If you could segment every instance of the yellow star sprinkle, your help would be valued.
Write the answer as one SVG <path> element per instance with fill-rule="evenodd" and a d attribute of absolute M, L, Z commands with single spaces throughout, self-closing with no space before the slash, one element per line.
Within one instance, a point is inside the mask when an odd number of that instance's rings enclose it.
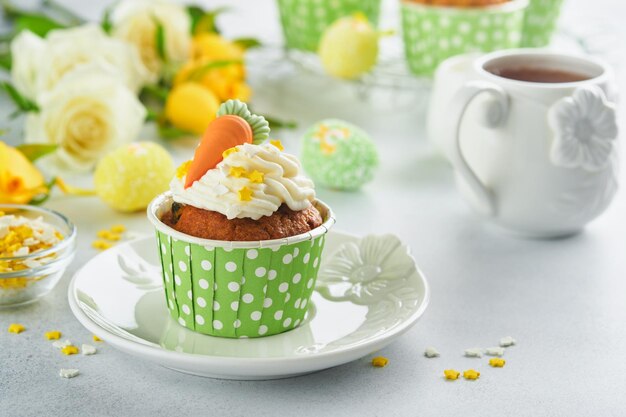
<path fill-rule="evenodd" d="M 62 348 L 61 351 L 64 355 L 71 355 L 79 353 L 79 349 L 75 346 L 71 345 L 67 345 Z"/>
<path fill-rule="evenodd" d="M 102 342 L 102 338 L 101 340 L 98 336 L 94 335 L 92 337 L 95 342 Z"/>
<path fill-rule="evenodd" d="M 238 152 L 238 147 L 232 147 L 230 148 L 225 150 L 222 154 L 223 159 L 226 159 L 230 154 Z"/>
<path fill-rule="evenodd" d="M 269 140 L 270 144 L 271 144 L 277 148 L 281 151 L 284 151 L 284 148 L 280 140 Z"/>
<path fill-rule="evenodd" d="M 118 225 L 114 225 L 110 228 L 111 232 L 118 234 L 124 233 L 126 231 L 126 227 L 125 226 L 121 224 L 116 224 Z"/>
<path fill-rule="evenodd" d="M 192 160 L 188 160 L 180 165 L 176 170 L 175 174 L 178 179 L 182 179 L 187 173 L 192 162 Z"/>
<path fill-rule="evenodd" d="M 97 233 L 97 237 L 108 240 L 113 241 L 117 241 L 121 238 L 120 234 L 112 232 L 113 231 L 107 230 L 99 230 Z"/>
<path fill-rule="evenodd" d="M 104 250 L 108 249 L 112 247 L 112 244 L 103 240 L 97 240 L 93 241 L 91 246 L 96 249 L 100 250 Z"/>
<path fill-rule="evenodd" d="M 469 369 L 463 372 L 463 377 L 468 380 L 475 380 L 479 378 L 480 374 L 481 373 L 477 371 L 472 369 Z"/>
<path fill-rule="evenodd" d="M 264 175 L 263 173 L 256 170 L 253 171 L 253 172 L 248 175 L 248 179 L 253 183 L 263 183 L 264 179 Z"/>
<path fill-rule="evenodd" d="M 375 367 L 384 367 L 387 365 L 389 361 L 386 357 L 378 356 L 379 357 L 374 357 L 372 360 L 372 365 Z"/>
<path fill-rule="evenodd" d="M 245 168 L 241 167 L 231 167 L 229 171 L 229 175 L 233 176 L 234 178 L 238 178 L 245 177 L 247 174 L 247 172 Z"/>
<path fill-rule="evenodd" d="M 445 379 L 450 380 L 457 380 L 461 373 L 453 369 L 447 369 L 443 371 Z"/>
<path fill-rule="evenodd" d="M 50 331 L 45 333 L 45 336 L 47 340 L 57 340 L 61 338 L 62 334 L 60 331 Z"/>
<path fill-rule="evenodd" d="M 489 360 L 489 365 L 491 365 L 493 367 L 504 367 L 504 366 L 506 362 L 504 359 L 498 358 L 493 358 Z"/>
<path fill-rule="evenodd" d="M 238 191 L 238 195 L 239 201 L 251 201 L 253 192 L 249 188 L 245 187 L 243 187 Z"/>
<path fill-rule="evenodd" d="M 8 330 L 9 333 L 13 333 L 18 334 L 24 331 L 25 329 L 26 328 L 22 325 L 17 323 L 13 323 L 9 325 Z"/>

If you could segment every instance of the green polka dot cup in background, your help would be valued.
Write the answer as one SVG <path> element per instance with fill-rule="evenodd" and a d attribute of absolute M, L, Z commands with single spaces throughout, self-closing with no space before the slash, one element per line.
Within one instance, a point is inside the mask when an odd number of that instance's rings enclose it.
<path fill-rule="evenodd" d="M 555 30 L 561 7 L 563 0 L 530 0 L 529 5 L 525 12 L 523 31 L 521 47 L 543 47 L 549 44 L 552 36 Z"/>
<path fill-rule="evenodd" d="M 359 12 L 363 13 L 373 25 L 377 25 L 380 9 L 380 0 L 277 0 L 280 14 L 280 18 L 287 47 L 307 51 L 316 52 L 321 37 L 326 28 L 338 19 Z"/>
<path fill-rule="evenodd" d="M 430 76 L 441 62 L 449 57 L 470 52 L 483 52 L 520 47 L 524 17 L 524 11 L 528 5 L 528 0 L 513 0 L 506 3 L 492 6 L 471 8 L 432 6 L 404 1 L 401 7 L 404 47 L 407 63 L 412 73 L 419 76 Z"/>
<path fill-rule="evenodd" d="M 169 227 L 160 221 L 161 216 L 170 210 L 172 202 L 170 193 L 165 193 L 155 199 L 148 209 L 148 217 L 157 230 L 157 240 L 162 269 L 166 303 L 171 316 L 182 326 L 203 334 L 229 338 L 260 337 L 281 333 L 295 328 L 304 320 L 315 285 L 326 234 L 335 221 L 332 211 L 321 201 L 314 202 L 325 221 L 321 226 L 307 233 L 282 239 L 250 242 L 217 241 L 198 238 L 181 233 Z"/>

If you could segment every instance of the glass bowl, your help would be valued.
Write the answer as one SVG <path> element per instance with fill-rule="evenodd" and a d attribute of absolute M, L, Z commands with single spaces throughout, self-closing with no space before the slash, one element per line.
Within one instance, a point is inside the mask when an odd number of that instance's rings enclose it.
<path fill-rule="evenodd" d="M 15 306 L 32 302 L 51 291 L 58 282 L 66 269 L 73 259 L 76 245 L 76 227 L 63 215 L 54 211 L 29 205 L 0 204 L 0 210 L 8 215 L 22 216 L 32 219 L 41 218 L 42 222 L 52 225 L 64 238 L 48 249 L 41 250 L 22 256 L 0 257 L 0 308 Z M 24 266 L 24 269 L 17 269 Z"/>

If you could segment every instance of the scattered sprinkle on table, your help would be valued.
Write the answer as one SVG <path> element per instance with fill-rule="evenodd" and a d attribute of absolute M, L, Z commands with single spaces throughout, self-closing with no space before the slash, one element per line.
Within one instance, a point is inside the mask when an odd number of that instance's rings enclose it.
<path fill-rule="evenodd" d="M 8 330 L 9 333 L 13 333 L 18 334 L 24 331 L 25 329 L 26 328 L 22 325 L 17 323 L 13 323 L 9 325 Z"/>
<path fill-rule="evenodd" d="M 110 227 L 111 232 L 120 234 L 126 231 L 126 227 L 125 226 L 121 224 L 117 224 Z"/>
<path fill-rule="evenodd" d="M 61 348 L 61 352 L 65 355 L 71 355 L 79 353 L 79 351 L 78 347 L 72 345 L 68 345 Z"/>
<path fill-rule="evenodd" d="M 439 357 L 440 355 L 440 353 L 433 347 L 428 347 L 425 349 L 424 356 L 426 356 L 428 358 L 432 358 Z"/>
<path fill-rule="evenodd" d="M 101 340 L 98 336 L 94 335 L 92 337 L 95 342 L 102 342 L 102 338 Z"/>
<path fill-rule="evenodd" d="M 504 354 L 505 350 L 503 347 L 489 347 L 491 348 L 486 348 L 485 353 L 490 356 L 501 356 Z"/>
<path fill-rule="evenodd" d="M 84 355 L 92 355 L 96 353 L 97 351 L 97 350 L 94 346 L 87 344 L 82 344 L 81 348 L 83 356 Z"/>
<path fill-rule="evenodd" d="M 48 340 L 57 340 L 61 338 L 62 334 L 60 331 L 49 331 L 45 333 L 45 338 Z"/>
<path fill-rule="evenodd" d="M 493 358 L 489 360 L 489 365 L 493 367 L 500 367 L 498 368 L 504 367 L 504 366 L 506 362 L 504 359 L 498 358 Z"/>
<path fill-rule="evenodd" d="M 380 356 L 376 357 L 375 356 L 372 360 L 372 365 L 375 367 L 386 367 L 389 361 L 387 358 Z"/>
<path fill-rule="evenodd" d="M 66 339 L 67 340 L 62 341 L 58 340 L 52 343 L 52 346 L 58 349 L 61 349 L 67 346 L 71 345 L 71 341 Z"/>
<path fill-rule="evenodd" d="M 99 250 L 105 250 L 110 248 L 113 246 L 112 243 L 102 240 L 97 239 L 99 240 L 94 240 L 92 243 L 92 247 Z"/>
<path fill-rule="evenodd" d="M 113 232 L 109 230 L 103 229 L 104 230 L 99 230 L 97 233 L 97 237 L 108 240 L 113 241 L 118 241 L 121 239 L 121 235 L 118 233 Z"/>
<path fill-rule="evenodd" d="M 59 372 L 59 375 L 64 378 L 73 378 L 79 375 L 79 370 L 77 369 L 65 369 L 61 368 Z"/>
<path fill-rule="evenodd" d="M 443 371 L 445 379 L 450 380 L 457 380 L 461 373 L 453 369 L 447 369 Z"/>
<path fill-rule="evenodd" d="M 470 349 L 465 349 L 464 354 L 466 357 L 470 357 L 481 358 L 483 353 L 483 352 L 482 348 L 468 348 Z"/>
<path fill-rule="evenodd" d="M 463 372 L 463 377 L 468 380 L 475 380 L 479 378 L 481 373 L 473 369 L 469 369 Z"/>
<path fill-rule="evenodd" d="M 507 336 L 500 339 L 500 346 L 503 347 L 508 347 L 516 344 L 516 341 L 511 336 Z"/>

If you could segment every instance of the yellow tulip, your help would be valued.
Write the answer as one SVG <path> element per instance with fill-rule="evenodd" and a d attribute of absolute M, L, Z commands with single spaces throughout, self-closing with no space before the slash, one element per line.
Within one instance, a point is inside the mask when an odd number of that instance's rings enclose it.
<path fill-rule="evenodd" d="M 173 125 L 181 129 L 198 134 L 202 134 L 205 130 L 210 122 L 215 119 L 220 102 L 214 93 L 209 89 L 197 83 L 187 82 L 174 87 L 170 92 L 166 101 L 165 112 L 166 119 Z"/>
<path fill-rule="evenodd" d="M 0 203 L 21 204 L 25 204 L 32 200 L 36 195 L 47 192 L 43 176 L 27 158 L 15 148 L 11 147 L 0 141 Z"/>
<path fill-rule="evenodd" d="M 238 45 L 214 33 L 204 33 L 197 35 L 192 39 L 191 56 L 193 60 L 228 60 L 237 59 L 242 60 L 244 56 L 244 49 Z"/>

